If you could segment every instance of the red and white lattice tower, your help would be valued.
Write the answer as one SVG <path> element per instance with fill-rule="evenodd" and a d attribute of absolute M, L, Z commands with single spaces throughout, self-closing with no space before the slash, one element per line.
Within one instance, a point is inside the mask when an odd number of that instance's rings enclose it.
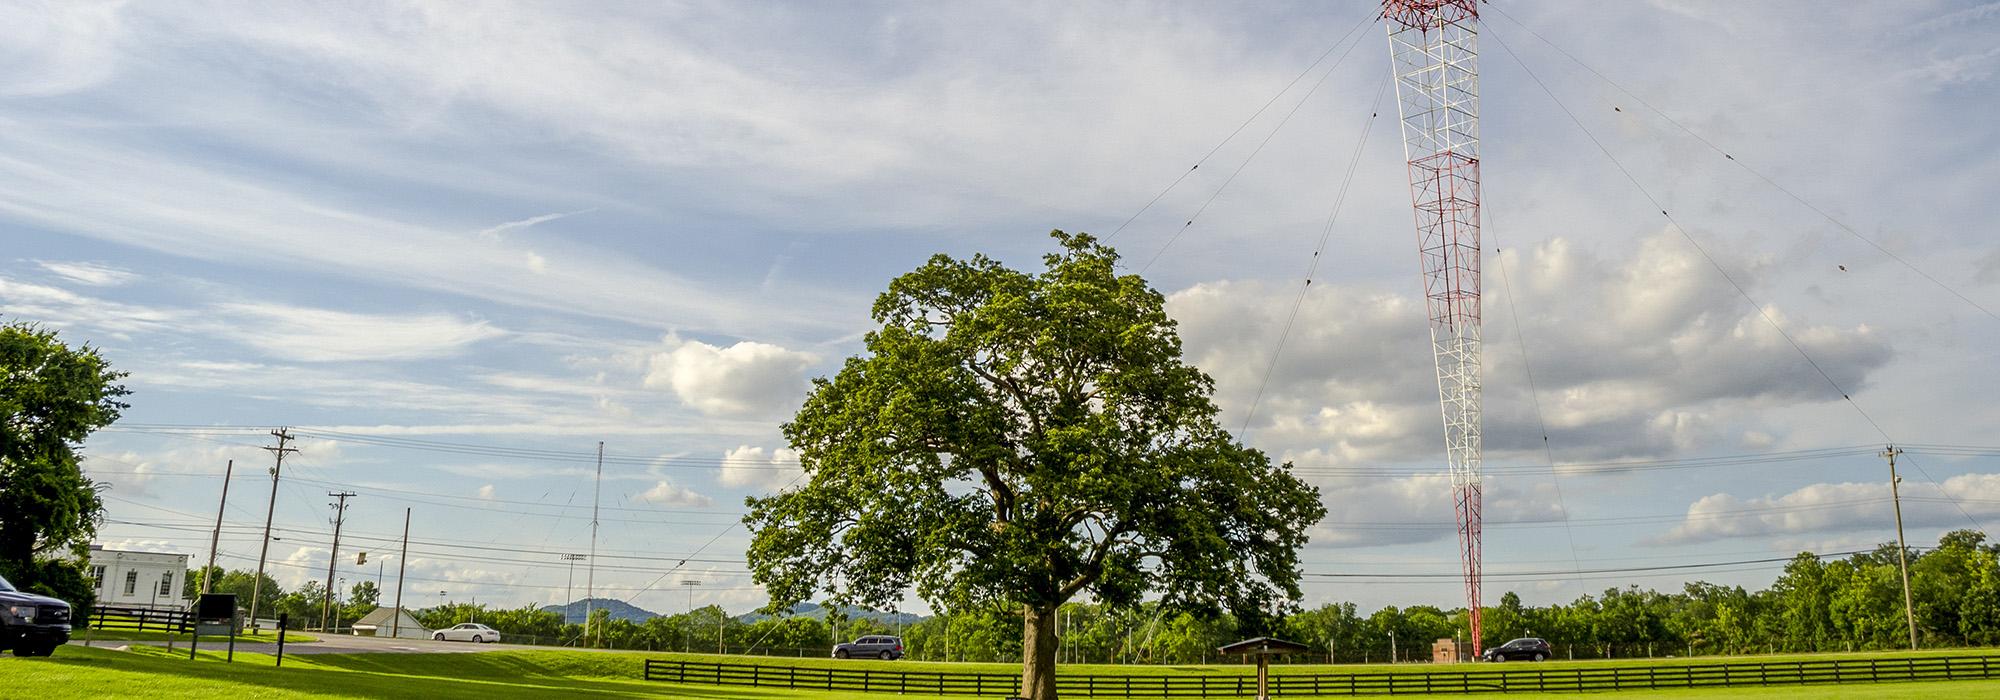
<path fill-rule="evenodd" d="M 1481 652 L 1481 397 L 1480 194 L 1476 49 L 1477 0 L 1384 0 L 1382 17 L 1386 20 L 1417 233 L 1457 522 L 1474 658 Z"/>

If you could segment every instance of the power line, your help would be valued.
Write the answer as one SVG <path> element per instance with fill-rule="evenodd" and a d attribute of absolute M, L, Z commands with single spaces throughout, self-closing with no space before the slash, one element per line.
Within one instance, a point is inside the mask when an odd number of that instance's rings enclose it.
<path fill-rule="evenodd" d="M 1252 402 L 1247 411 L 1238 439 L 1245 439 L 1280 359 L 1303 304 L 1310 291 L 1328 241 L 1334 229 L 1359 165 L 1359 160 L 1379 113 L 1379 106 L 1390 82 L 1385 78 L 1371 105 L 1369 118 L 1365 122 L 1348 161 L 1348 166 L 1336 195 L 1333 206 L 1312 253 L 1301 285 L 1292 305 Z"/>
<path fill-rule="evenodd" d="M 1497 34 L 1492 34 L 1494 40 L 1522 69 L 1642 196 L 1656 208 L 1668 223 L 1737 293 L 1811 368 L 1838 395 L 1887 442 L 1893 445 L 1896 441 L 1802 345 L 1748 291 L 1669 211 L 1665 205 L 1647 188 L 1553 91 Z M 1983 533 L 1984 527 L 1954 500 L 1954 505 L 1973 527 Z M 1944 493 L 1943 485 L 1913 461 L 1913 466 Z"/>
<path fill-rule="evenodd" d="M 1333 43 L 1310 65 L 1267 101 L 1206 153 L 1130 217 L 1104 238 L 1107 243 L 1114 239 L 1134 222 L 1211 158 L 1315 69 L 1330 55 L 1351 36 L 1373 22 L 1375 18 L 1371 15 L 1365 17 Z"/>
<path fill-rule="evenodd" d="M 1219 197 L 1263 150 L 1301 108 L 1319 89 L 1352 51 L 1361 44 L 1358 39 L 1348 47 L 1299 100 L 1230 174 L 1222 182 L 1212 194 L 1200 205 L 1139 270 L 1141 275 L 1163 256 Z"/>
<path fill-rule="evenodd" d="M 1825 210 L 1751 166 L 1728 151 L 1602 73 L 1497 6 L 1493 10 L 1569 60 L 1671 124 L 1730 162 L 1884 255 L 1894 260 L 1934 285 L 1995 320 L 2000 320 L 1999 315 L 1867 236 Z"/>

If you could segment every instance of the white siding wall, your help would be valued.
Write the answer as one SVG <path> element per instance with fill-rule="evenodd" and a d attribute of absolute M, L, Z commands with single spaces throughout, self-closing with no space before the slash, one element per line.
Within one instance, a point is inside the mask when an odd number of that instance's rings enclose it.
<path fill-rule="evenodd" d="M 182 597 L 189 556 L 182 554 L 119 551 L 93 548 L 90 553 L 89 571 L 95 579 L 98 602 L 107 605 L 152 607 L 178 609 L 190 604 Z"/>

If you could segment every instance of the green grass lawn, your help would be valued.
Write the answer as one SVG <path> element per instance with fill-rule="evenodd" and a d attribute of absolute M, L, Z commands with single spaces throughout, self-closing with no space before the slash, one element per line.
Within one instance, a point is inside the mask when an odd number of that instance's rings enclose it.
<path fill-rule="evenodd" d="M 163 648 L 134 646 L 128 651 L 68 646 L 49 659 L 0 658 L 1 695 L 20 691 L 37 699 L 96 698 L 256 697 L 260 700 L 294 698 L 423 698 L 427 700 L 508 697 L 597 698 L 658 697 L 730 699 L 805 698 L 821 700 L 856 700 L 881 694 L 807 692 L 653 683 L 639 680 L 641 658 L 716 660 L 714 656 L 582 651 L 510 651 L 481 653 L 288 655 L 282 668 L 275 668 L 270 655 L 238 653 L 234 664 L 220 663 L 219 656 L 205 649 L 199 662 Z M 1959 681 L 1955 682 L 1827 686 L 1778 686 L 1762 689 L 1618 692 L 1620 698 L 1766 697 L 1905 698 L 2000 696 L 2000 681 Z M 945 664 L 914 662 L 836 662 L 830 659 L 763 659 L 772 665 L 845 666 L 867 665 L 907 671 L 938 670 L 1018 673 L 1018 666 L 995 664 Z M 1069 666 L 1070 673 L 1235 674 L 1249 670 L 1241 666 L 1157 667 Z M 1287 672 L 1366 672 L 1391 668 L 1360 666 L 1281 667 Z M 1397 671 L 1444 670 L 1420 664 L 1392 667 Z M 1623 665 L 1646 662 L 1574 662 Z M 1789 656 L 1771 660 L 1809 658 Z"/>

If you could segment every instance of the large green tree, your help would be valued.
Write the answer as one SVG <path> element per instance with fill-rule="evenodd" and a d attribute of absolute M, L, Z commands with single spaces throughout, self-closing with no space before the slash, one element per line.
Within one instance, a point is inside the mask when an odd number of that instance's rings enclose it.
<path fill-rule="evenodd" d="M 894 280 L 872 309 L 880 328 L 865 337 L 866 355 L 850 358 L 835 377 L 818 379 L 802 408 L 784 430 L 808 478 L 769 498 L 751 498 L 746 522 L 754 534 L 747 559 L 779 610 L 829 591 L 839 599 L 885 606 L 911 587 L 934 605 L 956 609 L 995 603 L 1015 606 L 1023 616 L 1023 694 L 1037 700 L 1055 697 L 1056 610 L 1079 593 L 1118 607 L 1155 593 L 1171 607 L 1204 614 L 1227 607 L 1258 619 L 1298 598 L 1297 550 L 1306 543 L 1306 529 L 1325 514 L 1317 492 L 1260 452 L 1241 445 L 1217 424 L 1211 378 L 1184 362 L 1175 323 L 1163 310 L 1163 297 L 1136 275 L 1118 275 L 1115 252 L 1087 235 L 1053 232 L 1060 246 L 1040 273 L 1012 270 L 980 254 L 966 261 L 942 255 Z"/>
<path fill-rule="evenodd" d="M 95 532 L 102 504 L 94 485 L 79 468 L 79 445 L 91 432 L 114 422 L 128 405 L 119 400 L 130 392 L 116 382 L 124 375 L 113 370 L 93 347 L 67 347 L 55 332 L 26 323 L 0 324 L 0 573 L 31 587 L 43 585 L 73 567 L 52 566 L 41 560 L 56 553 L 81 552 Z"/>

